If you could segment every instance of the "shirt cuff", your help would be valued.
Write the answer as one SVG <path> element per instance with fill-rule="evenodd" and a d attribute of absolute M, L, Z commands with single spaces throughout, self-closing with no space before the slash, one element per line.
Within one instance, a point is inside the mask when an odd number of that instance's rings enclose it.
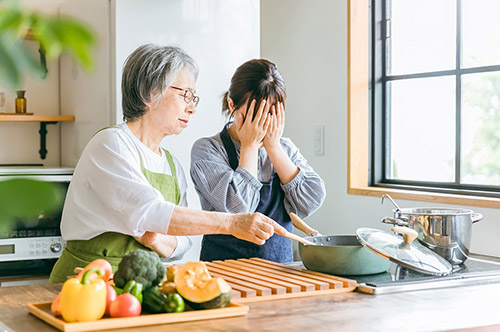
<path fill-rule="evenodd" d="M 236 170 L 236 172 L 240 173 L 241 174 L 243 179 L 247 180 L 255 189 L 256 191 L 260 191 L 260 190 L 262 187 L 263 186 L 261 182 L 256 179 L 249 171 L 244 168 L 238 166 Z"/>
<path fill-rule="evenodd" d="M 281 186 L 282 190 L 286 193 L 293 191 L 296 188 L 304 181 L 305 177 L 305 172 L 300 168 L 299 167 L 299 171 L 295 177 L 289 183 L 285 184 L 281 184 Z"/>
<path fill-rule="evenodd" d="M 192 241 L 189 237 L 185 236 L 178 236 L 176 237 L 177 241 L 177 246 L 174 251 L 170 256 L 171 257 L 163 258 L 162 259 L 163 262 L 171 262 L 177 260 L 181 260 L 184 255 L 192 246 Z"/>

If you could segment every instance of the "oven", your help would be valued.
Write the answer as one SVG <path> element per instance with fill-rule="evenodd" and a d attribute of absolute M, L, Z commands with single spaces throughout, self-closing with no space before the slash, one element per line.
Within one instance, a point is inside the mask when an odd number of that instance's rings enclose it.
<path fill-rule="evenodd" d="M 0 286 L 6 286 L 10 284 L 22 284 L 21 279 L 32 280 L 26 283 L 37 283 L 46 282 L 53 266 L 64 249 L 65 243 L 61 236 L 60 225 L 64 199 L 55 210 L 49 213 L 41 210 L 37 216 L 17 218 L 11 222 L 10 227 L 0 230 Z M 65 196 L 73 173 L 73 168 L 36 168 L 0 167 L 0 181 L 17 178 L 27 178 L 42 181 L 48 181 L 59 187 Z M 6 222 L 0 219 L 1 224 Z"/>

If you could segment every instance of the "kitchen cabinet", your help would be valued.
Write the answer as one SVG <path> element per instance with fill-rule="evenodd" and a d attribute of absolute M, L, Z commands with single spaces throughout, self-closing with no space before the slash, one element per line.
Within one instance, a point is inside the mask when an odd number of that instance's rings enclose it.
<path fill-rule="evenodd" d="M 59 115 L 28 115 L 11 113 L 9 114 L 0 114 L 0 122 L 40 122 L 40 128 L 39 132 L 40 136 L 40 148 L 39 153 L 42 160 L 46 158 L 47 151 L 46 144 L 46 140 L 47 130 L 46 126 L 49 124 L 56 124 L 59 122 L 75 122 L 75 117 L 71 115 L 67 115 L 63 116 Z"/>

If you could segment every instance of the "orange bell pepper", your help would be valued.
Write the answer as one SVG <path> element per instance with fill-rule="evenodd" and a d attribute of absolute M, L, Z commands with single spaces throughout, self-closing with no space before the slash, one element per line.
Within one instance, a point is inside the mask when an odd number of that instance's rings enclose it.
<path fill-rule="evenodd" d="M 59 316 L 61 315 L 61 292 L 59 292 L 56 298 L 52 303 L 51 306 L 51 310 L 54 315 Z"/>
<path fill-rule="evenodd" d="M 103 279 L 104 281 L 108 281 L 111 277 L 113 273 L 111 264 L 106 260 L 104 259 L 96 259 L 87 265 L 76 277 L 80 279 L 81 279 L 83 275 L 87 270 L 92 269 L 102 269 L 103 273 L 103 275 L 101 276 L 94 274 L 89 277 L 90 279 L 99 278 Z"/>
<path fill-rule="evenodd" d="M 63 319 L 68 322 L 77 322 L 94 321 L 100 319 L 104 315 L 106 307 L 106 299 L 107 291 L 105 281 L 99 278 L 90 280 L 89 277 L 93 272 L 103 276 L 103 271 L 98 269 L 89 269 L 83 275 L 81 279 L 75 278 L 71 278 L 64 283 L 61 293 L 61 311 Z"/>

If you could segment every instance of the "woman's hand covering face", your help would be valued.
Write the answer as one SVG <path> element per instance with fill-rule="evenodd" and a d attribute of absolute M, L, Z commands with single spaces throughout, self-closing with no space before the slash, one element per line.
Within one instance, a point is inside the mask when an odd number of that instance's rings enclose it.
<path fill-rule="evenodd" d="M 254 118 L 252 120 L 252 115 L 256 106 L 256 100 L 252 100 L 249 108 L 246 112 L 245 117 L 240 111 L 237 115 L 236 122 L 236 127 L 235 127 L 237 135 L 242 145 L 249 146 L 256 146 L 260 147 L 265 136 L 268 130 L 270 120 L 269 109 L 269 105 L 267 105 L 266 100 L 262 100 L 256 113 Z"/>
<path fill-rule="evenodd" d="M 285 123 L 285 115 L 283 105 L 282 103 L 278 103 L 272 106 L 271 109 L 269 124 L 268 129 L 263 141 L 264 148 L 267 150 L 277 147 L 279 147 L 280 142 L 280 138 L 282 137 L 284 129 Z"/>

